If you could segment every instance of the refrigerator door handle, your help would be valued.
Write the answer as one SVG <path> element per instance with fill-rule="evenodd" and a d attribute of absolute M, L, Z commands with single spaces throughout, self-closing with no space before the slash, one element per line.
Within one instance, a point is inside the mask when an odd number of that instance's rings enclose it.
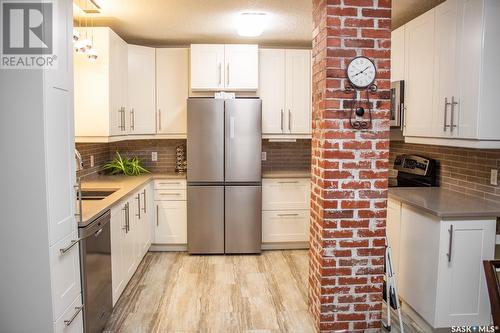
<path fill-rule="evenodd" d="M 233 139 L 234 139 L 235 135 L 235 117 L 231 116 L 230 119 L 230 138 Z"/>

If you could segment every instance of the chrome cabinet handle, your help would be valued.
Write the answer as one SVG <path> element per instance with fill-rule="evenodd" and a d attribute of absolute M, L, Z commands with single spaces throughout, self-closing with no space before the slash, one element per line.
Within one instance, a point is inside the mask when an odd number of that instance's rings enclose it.
<path fill-rule="evenodd" d="M 157 204 L 156 209 L 156 225 L 159 226 L 159 207 Z"/>
<path fill-rule="evenodd" d="M 285 213 L 287 214 L 283 213 L 285 214 L 278 214 L 279 217 L 286 217 L 299 216 L 299 214 L 295 213 Z"/>
<path fill-rule="evenodd" d="M 135 199 L 137 199 L 138 207 L 138 213 L 136 215 L 140 220 L 141 216 L 141 203 L 140 194 L 141 193 L 137 194 L 137 198 Z"/>
<path fill-rule="evenodd" d="M 445 97 L 444 110 L 444 120 L 443 131 L 445 131 L 446 132 L 448 127 L 450 127 L 451 126 L 447 124 L 447 115 L 448 105 L 450 105 L 450 104 L 447 97 Z"/>
<path fill-rule="evenodd" d="M 278 181 L 279 184 L 296 184 L 300 182 L 297 181 Z"/>
<path fill-rule="evenodd" d="M 453 225 L 450 225 L 450 227 L 448 231 L 449 233 L 449 244 L 447 256 L 448 258 L 448 262 L 451 262 L 452 256 L 452 252 L 453 234 Z"/>
<path fill-rule="evenodd" d="M 291 124 L 292 114 L 290 108 L 288 111 L 288 116 L 289 116 L 288 120 L 288 124 L 289 132 L 291 132 Z"/>
<path fill-rule="evenodd" d="M 131 126 L 130 126 L 132 131 L 135 131 L 135 111 L 133 107 L 130 112 L 131 122 Z"/>
<path fill-rule="evenodd" d="M 175 196 L 173 195 L 178 196 L 182 194 L 178 193 L 160 193 L 161 197 L 162 196 L 166 195 L 165 196 L 171 195 L 169 196 Z"/>
<path fill-rule="evenodd" d="M 81 238 L 79 238 L 75 240 L 71 240 L 70 244 L 67 247 L 60 249 L 59 248 L 60 254 L 65 254 L 69 251 L 77 244 L 80 242 Z"/>
<path fill-rule="evenodd" d="M 280 110 L 281 118 L 281 122 L 280 120 L 281 128 L 282 133 L 284 129 L 283 119 L 284 121 L 284 113 L 283 109 Z"/>
<path fill-rule="evenodd" d="M 453 96 L 452 96 L 452 100 L 450 104 L 451 104 L 451 113 L 450 128 L 450 132 L 453 132 L 454 128 L 458 127 L 454 124 L 454 120 L 455 106 L 456 105 L 459 103 L 455 101 L 455 97 Z"/>
<path fill-rule="evenodd" d="M 122 210 L 125 212 L 125 225 L 122 229 L 127 233 L 130 231 L 130 226 L 129 221 L 130 223 L 129 216 L 129 203 L 127 202 Z"/>
<path fill-rule="evenodd" d="M 179 185 L 182 183 L 180 182 L 161 182 L 157 184 L 164 185 Z"/>
<path fill-rule="evenodd" d="M 125 131 L 126 127 L 125 126 L 125 107 L 120 107 L 119 114 L 120 112 L 120 124 L 119 129 L 120 127 L 121 131 Z"/>
<path fill-rule="evenodd" d="M 75 212 L 75 217 L 78 217 L 78 223 L 82 224 L 83 220 L 82 200 L 82 193 L 81 182 L 81 178 L 79 177 L 75 186 L 74 184 L 74 189 L 76 190 L 77 204 L 78 208 L 78 212 Z"/>
<path fill-rule="evenodd" d="M 130 205 L 127 201 L 127 234 L 130 230 Z"/>
<path fill-rule="evenodd" d="M 404 128 L 405 127 L 404 124 L 404 118 L 405 114 L 404 109 L 404 104 L 402 103 L 401 102 L 399 108 L 400 106 L 399 112 L 400 110 L 400 128 L 402 132 Z"/>
<path fill-rule="evenodd" d="M 228 61 L 227 66 L 227 84 L 226 82 L 227 88 L 230 84 L 230 64 Z"/>
<path fill-rule="evenodd" d="M 219 63 L 218 67 L 219 75 L 219 81 L 218 85 L 221 86 L 222 84 L 222 63 Z"/>
<path fill-rule="evenodd" d="M 161 117 L 161 109 L 158 109 L 158 131 L 161 131 L 162 129 L 162 127 L 161 122 L 162 124 Z"/>
<path fill-rule="evenodd" d="M 143 194 L 143 211 L 146 215 L 147 211 L 145 210 L 147 210 L 146 199 L 146 189 L 144 189 Z"/>
<path fill-rule="evenodd" d="M 69 327 L 73 322 L 80 312 L 83 310 L 84 306 L 82 305 L 83 306 L 75 307 L 75 309 L 76 311 L 69 320 L 64 320 L 64 323 L 66 327 Z"/>

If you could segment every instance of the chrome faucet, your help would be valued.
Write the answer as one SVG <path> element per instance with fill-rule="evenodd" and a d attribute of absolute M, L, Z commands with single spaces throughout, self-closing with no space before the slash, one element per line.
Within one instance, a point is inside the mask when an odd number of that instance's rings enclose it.
<path fill-rule="evenodd" d="M 75 148 L 75 157 L 76 167 L 76 171 L 80 171 L 83 170 L 83 160 L 81 155 L 79 151 Z"/>

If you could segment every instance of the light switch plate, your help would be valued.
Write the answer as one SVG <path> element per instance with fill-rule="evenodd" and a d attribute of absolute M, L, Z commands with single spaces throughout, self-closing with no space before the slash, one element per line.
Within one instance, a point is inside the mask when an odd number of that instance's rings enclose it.
<path fill-rule="evenodd" d="M 90 166 L 91 168 L 94 167 L 95 163 L 94 155 L 90 155 Z"/>
<path fill-rule="evenodd" d="M 262 152 L 261 159 L 262 161 L 266 161 L 267 159 L 267 152 Z"/>
<path fill-rule="evenodd" d="M 498 170 L 496 169 L 491 169 L 490 184 L 493 185 L 497 186 L 498 184 Z"/>
<path fill-rule="evenodd" d="M 158 153 L 156 152 L 152 152 L 151 155 L 151 159 L 154 163 L 155 162 L 158 160 Z"/>

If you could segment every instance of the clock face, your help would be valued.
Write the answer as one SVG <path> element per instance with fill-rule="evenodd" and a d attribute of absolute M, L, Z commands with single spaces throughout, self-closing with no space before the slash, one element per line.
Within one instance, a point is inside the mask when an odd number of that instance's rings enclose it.
<path fill-rule="evenodd" d="M 353 85 L 360 88 L 364 88 L 367 87 L 374 82 L 376 74 L 376 69 L 374 63 L 369 59 L 363 56 L 354 58 L 348 65 L 347 72 L 348 78 Z"/>

